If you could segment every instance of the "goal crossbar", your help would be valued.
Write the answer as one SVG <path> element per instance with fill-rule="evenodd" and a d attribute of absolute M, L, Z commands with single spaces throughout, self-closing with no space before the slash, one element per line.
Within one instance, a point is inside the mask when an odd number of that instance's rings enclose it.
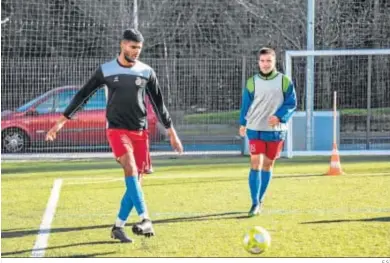
<path fill-rule="evenodd" d="M 285 73 L 291 80 L 293 75 L 292 68 L 292 57 L 300 57 L 337 56 L 365 56 L 390 55 L 390 49 L 341 49 L 339 50 L 289 50 L 285 51 Z M 292 120 L 289 120 L 288 127 L 289 131 L 287 135 L 286 150 L 286 154 L 289 159 L 295 155 L 300 153 L 298 152 L 293 152 L 293 135 L 291 131 L 293 130 Z M 382 154 L 390 155 L 390 150 L 384 150 L 379 152 Z M 309 156 L 311 151 L 309 151 L 304 154 Z"/>

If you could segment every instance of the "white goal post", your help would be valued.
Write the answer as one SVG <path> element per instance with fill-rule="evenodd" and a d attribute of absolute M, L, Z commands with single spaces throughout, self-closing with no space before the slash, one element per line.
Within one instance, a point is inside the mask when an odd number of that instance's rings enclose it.
<path fill-rule="evenodd" d="M 285 52 L 285 73 L 295 82 L 295 77 L 298 73 L 294 71 L 294 58 L 317 58 L 334 57 L 334 59 L 347 56 L 362 57 L 361 61 L 357 60 L 357 64 L 355 68 L 359 69 L 360 63 L 366 67 L 365 73 L 369 72 L 367 77 L 368 83 L 371 83 L 372 62 L 372 57 L 379 58 L 376 60 L 383 60 L 385 64 L 385 69 L 389 67 L 390 61 L 390 49 L 349 49 L 345 50 L 289 50 Z M 332 149 L 332 145 L 329 145 L 329 151 L 318 151 L 314 149 L 296 150 L 293 149 L 295 135 L 294 137 L 293 130 L 293 119 L 289 123 L 289 128 L 284 155 L 290 158 L 294 156 L 328 155 L 329 155 Z M 313 135 L 313 108 L 316 89 L 314 85 L 314 77 L 311 83 L 305 83 L 306 89 L 299 89 L 305 91 L 305 99 L 311 110 L 306 109 L 306 133 L 305 137 L 314 136 Z M 380 149 L 350 149 L 341 150 L 339 154 L 346 155 L 390 155 L 390 143 L 386 143 L 385 146 L 381 146 Z M 386 89 L 390 84 L 390 79 L 389 72 L 385 72 L 381 74 L 381 81 L 385 83 Z M 360 91 L 368 97 L 367 108 L 370 113 L 370 93 L 366 90 Z M 306 68 L 305 74 L 308 73 L 314 75 L 316 71 L 314 68 L 310 69 Z M 386 102 L 384 98 L 382 102 L 383 107 L 390 109 L 390 102 Z M 390 141 L 390 132 L 385 132 L 385 136 L 388 136 L 389 138 L 385 138 L 386 142 Z M 376 70 L 383 68 L 381 65 L 377 66 Z M 367 88 L 371 89 L 371 85 L 369 84 Z M 332 97 L 333 91 L 328 95 Z M 342 63 L 339 64 L 340 68 L 342 68 Z M 356 74 L 361 73 L 356 70 Z M 356 77 L 351 75 L 350 78 Z M 310 142 L 314 139 L 311 137 Z M 341 85 L 349 85 L 344 83 Z M 366 123 L 370 123 L 368 119 Z M 329 130 L 333 130 L 331 126 Z"/>

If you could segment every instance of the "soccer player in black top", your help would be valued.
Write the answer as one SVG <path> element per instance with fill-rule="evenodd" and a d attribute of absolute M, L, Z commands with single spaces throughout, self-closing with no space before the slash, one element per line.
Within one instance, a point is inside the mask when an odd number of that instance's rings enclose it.
<path fill-rule="evenodd" d="M 147 94 L 160 121 L 167 130 L 172 148 L 180 154 L 184 150 L 172 124 L 171 118 L 164 104 L 162 95 L 155 72 L 151 67 L 138 60 L 144 40 L 142 35 L 138 30 L 129 29 L 124 31 L 122 39 L 120 43 L 121 51 L 118 57 L 99 66 L 92 76 L 74 97 L 58 121 L 47 133 L 46 140 L 51 141 L 56 138 L 56 134 L 73 115 L 87 103 L 89 98 L 104 84 L 108 90 L 108 95 L 106 112 L 107 124 L 107 137 L 116 159 L 124 169 L 126 189 L 120 205 L 118 216 L 111 232 L 111 236 L 123 242 L 133 242 L 124 231 L 124 226 L 133 207 L 135 207 L 138 214 L 141 218 L 140 222 L 133 225 L 132 230 L 134 234 L 150 237 L 154 235 L 152 224 L 145 203 L 141 186 L 138 180 L 138 176 L 146 171 L 149 165 L 149 154 L 145 98 Z"/>

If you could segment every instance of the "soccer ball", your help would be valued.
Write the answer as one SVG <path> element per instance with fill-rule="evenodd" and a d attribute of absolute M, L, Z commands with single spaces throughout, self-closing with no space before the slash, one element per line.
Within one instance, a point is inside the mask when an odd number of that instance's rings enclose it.
<path fill-rule="evenodd" d="M 258 226 L 256 226 L 252 228 L 248 230 L 248 231 L 245 235 L 243 241 L 244 248 L 249 252 L 255 254 L 260 254 L 267 250 L 271 243 L 271 238 L 267 230 L 262 227 Z"/>

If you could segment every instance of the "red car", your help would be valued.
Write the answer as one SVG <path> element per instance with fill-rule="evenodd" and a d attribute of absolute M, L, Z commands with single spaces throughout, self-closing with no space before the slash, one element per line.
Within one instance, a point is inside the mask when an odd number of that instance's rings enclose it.
<path fill-rule="evenodd" d="M 75 115 L 73 119 L 68 121 L 57 135 L 57 139 L 53 142 L 45 142 L 45 136 L 47 132 L 56 122 L 80 87 L 74 86 L 67 86 L 54 89 L 28 102 L 14 111 L 8 111 L 2 112 L 1 128 L 2 130 L 2 152 L 15 153 L 22 152 L 31 147 L 48 147 L 83 146 L 87 147 L 106 146 L 108 145 L 105 132 L 106 128 L 105 107 L 106 109 L 106 98 L 104 89 L 99 89 L 82 109 Z M 147 99 L 147 115 L 149 135 L 151 141 L 156 141 L 160 139 L 160 125 L 152 107 Z"/>

